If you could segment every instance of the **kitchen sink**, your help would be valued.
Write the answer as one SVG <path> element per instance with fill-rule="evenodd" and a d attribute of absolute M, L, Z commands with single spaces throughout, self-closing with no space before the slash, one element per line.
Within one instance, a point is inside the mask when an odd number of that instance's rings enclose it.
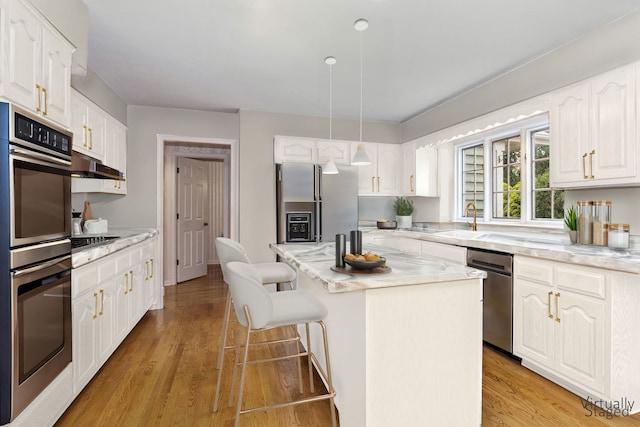
<path fill-rule="evenodd" d="M 487 234 L 470 230 L 450 230 L 436 233 L 437 236 L 446 237 L 458 238 L 465 239 L 474 239 L 472 240 L 479 239 Z"/>

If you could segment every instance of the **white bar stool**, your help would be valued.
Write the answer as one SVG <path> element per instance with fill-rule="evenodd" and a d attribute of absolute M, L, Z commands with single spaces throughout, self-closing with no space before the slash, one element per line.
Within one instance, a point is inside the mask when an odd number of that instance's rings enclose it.
<path fill-rule="evenodd" d="M 323 321 L 327 314 L 327 309 L 318 299 L 306 291 L 294 290 L 283 292 L 269 292 L 263 287 L 262 279 L 254 265 L 231 261 L 226 266 L 226 281 L 229 286 L 235 312 L 239 323 L 247 329 L 243 345 L 238 338 L 236 346 L 236 357 L 230 394 L 233 396 L 236 375 L 237 359 L 240 348 L 243 348 L 241 375 L 234 422 L 236 427 L 239 425 L 240 415 L 322 400 L 329 399 L 333 427 L 337 425 L 334 401 L 335 393 L 332 383 L 326 327 Z M 249 364 L 295 358 L 308 356 L 308 361 L 311 391 L 313 392 L 313 381 L 312 362 L 314 362 L 327 385 L 328 393 L 288 402 L 242 410 L 242 403 L 245 384 L 246 365 Z M 298 353 L 274 358 L 248 361 L 248 353 L 251 342 L 252 333 L 282 327 L 294 327 L 304 323 L 307 331 L 307 342 L 306 351 L 300 352 L 300 347 L 297 343 Z M 322 369 L 310 347 L 309 323 L 316 323 L 320 325 L 323 334 L 326 369 L 326 374 Z M 213 410 L 217 412 L 220 383 L 219 374 Z M 275 339 L 274 343 L 283 342 Z M 264 341 L 257 344 L 265 344 Z"/>

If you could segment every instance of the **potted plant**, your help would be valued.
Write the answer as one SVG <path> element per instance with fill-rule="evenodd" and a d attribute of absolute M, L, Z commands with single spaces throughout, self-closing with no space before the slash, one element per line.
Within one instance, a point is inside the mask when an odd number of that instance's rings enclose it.
<path fill-rule="evenodd" d="M 576 211 L 573 205 L 566 210 L 564 218 L 565 225 L 568 227 L 570 239 L 572 243 L 577 243 L 577 216 Z"/>
<path fill-rule="evenodd" d="M 412 216 L 414 209 L 413 202 L 402 197 L 396 197 L 395 201 L 393 206 L 396 214 L 396 219 L 398 228 L 410 228 L 412 225 Z"/>

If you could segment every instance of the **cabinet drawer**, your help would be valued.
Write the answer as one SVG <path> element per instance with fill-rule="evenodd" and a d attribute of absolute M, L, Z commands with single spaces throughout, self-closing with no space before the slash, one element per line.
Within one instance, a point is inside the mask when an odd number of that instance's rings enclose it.
<path fill-rule="evenodd" d="M 517 278 L 527 279 L 528 280 L 537 283 L 545 284 L 551 286 L 553 282 L 553 265 L 550 261 L 534 259 L 518 256 L 514 256 L 514 273 Z"/>
<path fill-rule="evenodd" d="M 555 269 L 555 283 L 558 289 L 564 289 L 586 295 L 593 296 L 604 299 L 606 296 L 606 280 L 607 274 L 600 270 L 596 270 L 585 267 L 577 267 L 569 265 L 556 264 Z"/>
<path fill-rule="evenodd" d="M 72 280 L 72 298 L 73 298 L 98 285 L 98 270 L 97 265 L 91 264 L 77 269 L 73 269 L 71 274 Z"/>

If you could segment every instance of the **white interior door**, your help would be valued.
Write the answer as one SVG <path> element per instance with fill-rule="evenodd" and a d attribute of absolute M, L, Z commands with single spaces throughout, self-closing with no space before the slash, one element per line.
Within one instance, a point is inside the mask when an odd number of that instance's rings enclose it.
<path fill-rule="evenodd" d="M 207 225 L 206 221 L 208 205 L 207 200 L 208 170 L 207 162 L 195 160 L 183 157 L 178 157 L 178 193 L 177 238 L 178 254 L 177 279 L 178 283 L 206 275 L 207 271 Z"/>

